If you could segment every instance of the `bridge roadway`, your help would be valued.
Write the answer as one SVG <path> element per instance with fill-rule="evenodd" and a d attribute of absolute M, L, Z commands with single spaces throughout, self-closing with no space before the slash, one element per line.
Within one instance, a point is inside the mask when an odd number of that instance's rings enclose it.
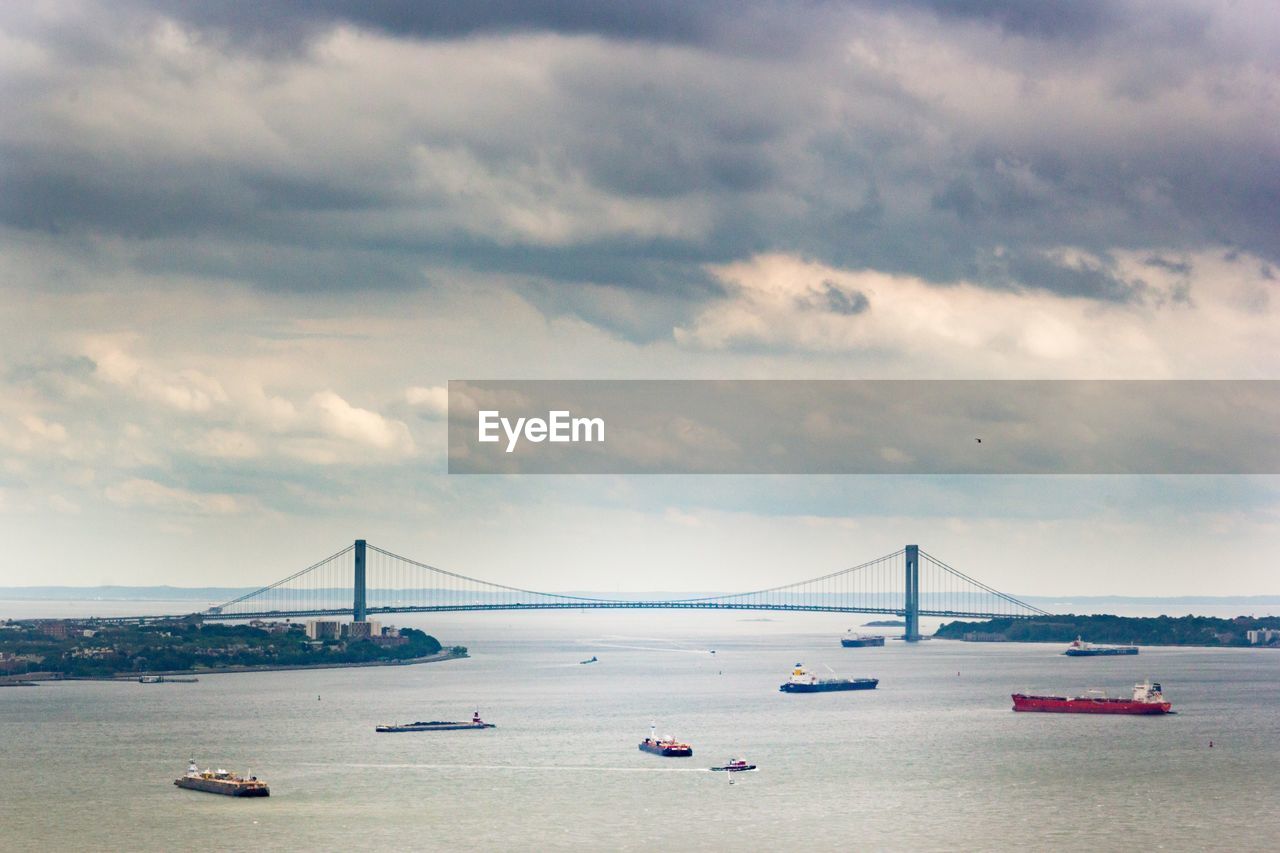
<path fill-rule="evenodd" d="M 916 544 L 908 545 L 898 552 L 836 573 L 790 585 L 747 593 L 686 599 L 650 600 L 601 599 L 541 592 L 486 582 L 429 566 L 371 546 L 361 538 L 330 557 L 277 582 L 200 613 L 102 620 L 125 622 L 180 618 L 199 618 L 221 621 L 341 616 L 364 622 L 370 615 L 402 613 L 440 613 L 451 612 L 642 609 L 852 613 L 900 616 L 904 621 L 904 638 L 920 640 L 919 617 L 986 619 L 1006 617 L 1021 618 L 1046 612 L 997 591 L 921 552 Z M 440 590 L 454 601 L 489 595 L 502 597 L 486 602 L 368 606 L 368 551 L 451 584 Z M 835 587 L 822 584 L 895 558 L 902 557 L 903 586 L 892 594 L 902 596 L 900 605 L 892 598 L 890 606 L 826 604 Z M 921 607 L 921 556 L 952 586 L 943 592 L 956 602 L 956 583 L 988 597 L 998 608 L 991 611 L 982 604 L 963 609 Z M 352 562 L 340 572 L 351 571 L 351 606 L 337 606 L 330 598 L 270 599 L 271 594 L 321 569 L 312 585 L 312 593 L 330 590 L 335 579 L 331 569 L 349 555 Z M 385 590 L 378 598 L 397 600 L 397 595 Z M 292 609 L 246 609 L 265 605 Z M 309 603 L 324 603 L 324 607 L 305 608 Z M 869 589 L 873 600 L 885 600 Z M 468 591 L 458 585 L 471 585 Z"/>
<path fill-rule="evenodd" d="M 424 612 L 452 612 L 524 610 L 658 609 L 861 613 L 899 616 L 906 618 L 903 609 L 862 607 L 840 607 L 836 606 L 675 601 L 615 601 L 556 603 L 524 603 L 367 607 L 365 612 L 369 615 Z M 190 615 L 221 621 L 336 616 L 351 616 L 351 607 L 331 608 L 333 609 L 274 611 L 226 614 L 207 611 Z M 918 616 L 957 618 L 988 619 L 1009 617 L 1009 614 L 964 611 L 919 609 Z"/>

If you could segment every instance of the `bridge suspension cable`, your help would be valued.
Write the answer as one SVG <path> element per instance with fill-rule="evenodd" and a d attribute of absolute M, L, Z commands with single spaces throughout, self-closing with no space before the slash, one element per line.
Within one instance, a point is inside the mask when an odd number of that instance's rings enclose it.
<path fill-rule="evenodd" d="M 209 609 L 207 616 L 229 619 L 435 611 L 630 608 L 780 610 L 897 614 L 907 616 L 908 634 L 916 634 L 919 616 L 984 618 L 1041 616 L 1047 612 L 987 585 L 912 545 L 854 566 L 805 580 L 739 593 L 656 600 L 634 600 L 545 592 L 481 579 L 433 566 L 358 540 L 354 544 L 280 580 Z"/>
<path fill-rule="evenodd" d="M 528 605 L 562 603 L 570 607 L 576 602 L 586 605 L 607 602 L 607 599 L 536 591 L 499 583 L 486 581 L 437 567 L 370 545 L 367 550 L 385 559 L 375 562 L 371 574 L 380 583 L 370 585 L 369 609 L 380 611 L 398 608 L 467 609 L 484 604 Z M 469 607 L 463 600 L 482 592 L 491 592 L 495 597 L 487 601 L 474 600 Z M 417 569 L 427 573 L 426 578 L 406 573 L 405 568 Z M 396 592 L 401 596 L 391 601 L 387 598 Z M 428 579 L 435 581 L 428 586 Z"/>
<path fill-rule="evenodd" d="M 311 565 L 277 581 L 212 608 L 209 612 L 226 617 L 244 614 L 254 615 L 275 612 L 295 612 L 338 613 L 350 608 L 351 602 L 353 551 L 357 547 L 353 544 Z"/>
<path fill-rule="evenodd" d="M 997 615 L 1015 616 L 1050 615 L 1048 612 L 1005 593 L 999 591 L 949 565 L 920 549 L 919 554 L 924 559 L 926 564 L 992 596 L 999 602 L 996 607 Z M 940 588 L 944 584 L 934 584 Z M 925 593 L 926 596 L 937 593 Z"/>
<path fill-rule="evenodd" d="M 677 600 L 693 604 L 703 603 L 710 607 L 718 605 L 738 609 L 751 609 L 751 605 L 768 605 L 773 609 L 839 610 L 892 613 L 902 605 L 902 591 L 904 587 L 903 562 L 905 548 L 845 569 L 807 580 L 746 592 Z"/>

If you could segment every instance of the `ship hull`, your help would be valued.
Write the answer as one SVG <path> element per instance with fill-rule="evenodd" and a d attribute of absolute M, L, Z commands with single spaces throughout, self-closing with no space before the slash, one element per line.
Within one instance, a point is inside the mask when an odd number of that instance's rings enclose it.
<path fill-rule="evenodd" d="M 376 726 L 375 731 L 379 733 L 390 733 L 436 731 L 475 730 L 494 728 L 496 724 L 484 723 L 477 724 L 466 722 L 451 723 L 438 723 L 402 725 L 384 725 Z"/>
<path fill-rule="evenodd" d="M 871 638 L 862 638 L 858 639 L 842 638 L 841 643 L 844 648 L 870 647 L 881 647 L 885 645 L 885 639 L 882 637 L 875 637 Z"/>
<path fill-rule="evenodd" d="M 182 788 L 235 797 L 269 797 L 269 787 L 264 784 L 256 784 L 252 785 L 212 779 L 192 778 L 179 778 L 174 781 L 175 786 Z"/>
<path fill-rule="evenodd" d="M 640 750 L 648 753 L 665 757 L 691 757 L 693 754 L 692 749 L 688 747 L 667 747 L 650 744 L 642 743 L 638 746 Z"/>
<path fill-rule="evenodd" d="M 1106 656 L 1129 655 L 1137 655 L 1139 650 L 1135 647 L 1118 647 L 1116 648 L 1090 649 L 1069 649 L 1063 653 L 1067 656 L 1078 657 Z"/>
<path fill-rule="evenodd" d="M 832 692 L 875 689 L 878 684 L 878 679 L 854 679 L 848 680 L 820 682 L 809 684 L 784 682 L 779 688 L 780 692 L 795 693 L 811 693 Z"/>
<path fill-rule="evenodd" d="M 1171 713 L 1171 702 L 1143 702 L 1121 699 L 1082 697 L 1075 698 L 1059 697 L 1028 696 L 1020 694 L 1013 694 L 1013 711 L 1030 712 L 1136 715 L 1159 715 Z"/>

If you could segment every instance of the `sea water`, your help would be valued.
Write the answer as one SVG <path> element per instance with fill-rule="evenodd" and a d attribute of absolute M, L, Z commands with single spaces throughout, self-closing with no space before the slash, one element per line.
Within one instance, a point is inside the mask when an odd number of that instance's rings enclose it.
<path fill-rule="evenodd" d="M 1053 645 L 891 641 L 883 648 L 843 649 L 838 637 L 862 619 L 839 615 L 645 612 L 423 614 L 398 620 L 472 649 L 469 659 L 413 666 L 205 675 L 195 684 L 69 682 L 0 689 L 0 849 L 175 849 L 590 850 L 999 850 L 1060 846 L 1076 849 L 1269 850 L 1280 836 L 1280 651 L 1251 649 L 1145 648 L 1137 657 L 1070 659 Z M 1160 682 L 1178 714 L 1166 717 L 1086 716 L 1012 713 L 1011 692 L 1079 693 L 1097 687 L 1119 696 L 1146 677 Z M 273 790 L 269 799 L 245 801 L 177 789 L 171 783 L 191 760 L 265 778 Z M 881 679 L 875 691 L 785 695 L 776 689 L 798 661 L 817 672 Z M 477 709 L 497 729 L 378 735 L 377 723 L 467 718 Z M 662 758 L 637 751 L 651 725 L 694 746 L 693 759 Z M 707 769 L 738 755 L 760 765 L 757 772 L 730 775 Z"/>

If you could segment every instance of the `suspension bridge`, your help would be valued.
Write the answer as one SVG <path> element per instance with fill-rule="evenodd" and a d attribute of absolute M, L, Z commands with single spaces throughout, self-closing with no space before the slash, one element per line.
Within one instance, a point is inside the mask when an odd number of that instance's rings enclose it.
<path fill-rule="evenodd" d="M 345 549 L 271 584 L 207 610 L 202 616 L 220 621 L 349 615 L 355 621 L 365 621 L 370 615 L 412 612 L 593 609 L 668 609 L 833 612 L 897 615 L 904 619 L 906 640 L 918 640 L 921 616 L 980 619 L 1048 615 L 1043 610 L 990 587 L 912 545 L 858 565 L 810 579 L 747 592 L 691 598 L 633 600 L 541 592 L 474 578 L 432 566 L 357 540 Z"/>

